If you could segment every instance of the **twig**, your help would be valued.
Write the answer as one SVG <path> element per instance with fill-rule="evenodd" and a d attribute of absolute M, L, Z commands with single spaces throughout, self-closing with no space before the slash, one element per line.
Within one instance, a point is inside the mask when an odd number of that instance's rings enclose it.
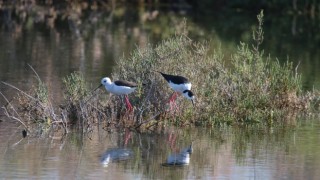
<path fill-rule="evenodd" d="M 66 135 L 69 131 L 68 130 L 68 128 L 67 119 L 65 114 L 62 110 L 61 115 L 61 119 L 63 127 L 64 127 Z"/>
<path fill-rule="evenodd" d="M 153 120 L 155 120 L 153 119 L 162 113 L 160 112 L 157 113 L 157 114 L 145 121 L 139 124 L 134 128 L 137 129 L 142 125 L 147 123 Z"/>
<path fill-rule="evenodd" d="M 103 112 L 100 110 L 95 106 L 89 103 L 88 105 L 92 106 L 92 108 L 93 108 L 98 112 L 102 114 L 100 115 L 104 115 L 107 119 L 107 115 Z"/>
<path fill-rule="evenodd" d="M 8 100 L 4 95 L 2 92 L 0 92 L 1 96 L 5 99 L 8 104 L 9 105 L 10 105 L 13 110 L 19 117 L 20 118 L 17 118 L 13 116 L 11 116 L 7 110 L 7 108 L 3 107 L 1 108 L 3 108 L 5 112 L 4 112 L 7 117 L 14 119 L 18 121 L 23 125 L 24 125 L 26 129 L 28 129 L 25 123 L 24 123 L 19 119 L 22 119 L 19 114 L 15 109 L 14 107 Z"/>
<path fill-rule="evenodd" d="M 27 64 L 35 74 L 38 80 L 38 81 L 42 83 L 42 82 L 39 76 L 32 66 L 29 64 Z"/>
<path fill-rule="evenodd" d="M 46 107 L 49 107 L 50 111 L 50 113 L 55 121 L 56 117 L 56 114 L 54 112 L 53 107 L 50 100 L 49 102 L 48 100 L 48 105 L 50 105 Z M 39 82 L 39 83 L 43 83 L 40 77 L 33 67 L 29 64 L 27 64 L 30 68 L 35 74 Z M 44 107 L 42 104 L 41 105 Z"/>
<path fill-rule="evenodd" d="M 23 94 L 29 98 L 35 101 L 39 101 L 37 99 L 28 94 L 16 87 L 10 84 L 3 81 L 1 81 L 2 83 L 14 89 L 15 89 Z M 39 102 L 41 103 L 40 100 Z M 41 105 L 43 106 L 42 103 Z"/>
<path fill-rule="evenodd" d="M 8 83 L 2 81 L 2 83 L 14 89 L 15 89 L 24 95 L 36 102 L 38 102 L 38 103 L 42 108 L 46 109 L 46 107 L 40 100 L 35 98 L 28 94 L 16 87 Z M 52 110 L 52 107 L 51 108 Z"/>
<path fill-rule="evenodd" d="M 300 60 L 295 68 L 295 78 L 297 78 L 298 74 L 298 69 L 301 62 Z"/>
<path fill-rule="evenodd" d="M 11 146 L 11 148 L 13 148 L 19 144 L 24 138 L 21 138 L 20 140 Z"/>

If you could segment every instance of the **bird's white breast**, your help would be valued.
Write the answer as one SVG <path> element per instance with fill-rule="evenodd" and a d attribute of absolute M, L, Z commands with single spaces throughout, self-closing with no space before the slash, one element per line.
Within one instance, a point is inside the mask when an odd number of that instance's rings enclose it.
<path fill-rule="evenodd" d="M 105 87 L 107 90 L 108 91 L 113 94 L 120 95 L 124 95 L 132 93 L 136 88 L 135 87 L 131 88 L 133 87 L 121 86 L 116 86 L 116 85 L 112 83 L 112 84 L 108 86 L 107 84 Z"/>
<path fill-rule="evenodd" d="M 175 84 L 170 81 L 169 84 L 169 85 L 173 90 L 178 92 L 183 93 L 183 91 L 187 90 L 191 90 L 191 83 L 181 84 Z"/>

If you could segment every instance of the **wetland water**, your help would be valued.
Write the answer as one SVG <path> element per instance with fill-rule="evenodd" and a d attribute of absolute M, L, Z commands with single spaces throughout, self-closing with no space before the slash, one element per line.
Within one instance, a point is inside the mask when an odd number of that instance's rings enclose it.
<path fill-rule="evenodd" d="M 0 134 L 0 159 L 0 179 L 291 179 L 317 179 L 319 175 L 320 158 L 319 154 L 320 148 L 320 125 L 319 120 L 307 120 L 300 123 L 291 125 L 296 127 L 262 130 L 210 129 L 170 129 L 166 132 L 149 134 L 138 134 L 131 132 L 109 133 L 102 129 L 94 131 L 83 137 L 78 134 L 69 134 L 65 137 L 43 138 L 26 138 L 21 141 L 21 132 L 16 132 L 16 128 L 8 129 L 1 129 Z M 189 165 L 178 167 L 162 166 L 168 156 L 188 146 L 193 140 L 193 152 L 190 157 Z M 108 150 L 114 150 L 119 148 L 128 150 L 132 153 L 129 159 L 121 161 L 112 161 L 105 165 L 100 163 L 101 156 Z"/>
<path fill-rule="evenodd" d="M 139 134 L 124 132 L 109 133 L 100 127 L 87 135 L 69 134 L 65 137 L 29 138 L 22 139 L 21 130 L 14 122 L 5 119 L 1 111 L 0 132 L 0 179 L 165 179 L 317 179 L 320 174 L 318 170 L 320 166 L 320 127 L 319 118 L 311 119 L 298 119 L 285 128 L 281 127 L 272 129 L 250 130 L 224 129 L 170 129 L 166 132 L 150 134 Z M 32 25 L 33 18 L 21 24 L 12 17 L 11 22 L 6 21 L 3 11 L 1 15 L 0 46 L 0 80 L 14 85 L 23 90 L 28 90 L 37 81 L 34 74 L 26 64 L 32 65 L 42 79 L 48 86 L 56 104 L 61 103 L 62 78 L 74 71 L 81 71 L 93 87 L 97 86 L 101 77 L 110 75 L 117 58 L 128 55 L 136 46 L 146 46 L 148 42 L 155 43 L 173 34 L 183 20 L 182 16 L 174 12 L 162 12 L 153 20 L 146 20 L 140 17 L 149 16 L 148 11 L 139 11 L 138 15 L 134 10 L 118 8 L 110 21 L 110 15 L 91 13 L 87 23 L 76 27 L 72 22 L 57 24 L 53 27 L 49 24 L 38 22 Z M 281 62 L 285 62 L 287 54 L 295 65 L 299 64 L 305 88 L 319 87 L 319 44 L 313 33 L 307 31 L 312 28 L 301 23 L 305 21 L 299 16 L 272 17 L 266 13 L 264 51 L 274 57 L 279 57 Z M 188 17 L 190 36 L 200 40 L 209 40 L 213 47 L 221 46 L 226 59 L 230 61 L 230 53 L 236 50 L 239 41 L 250 41 L 252 28 L 256 22 L 256 17 L 229 13 L 221 15 L 203 18 L 195 17 Z M 188 146 L 193 141 L 194 143 L 189 165 L 175 168 L 161 166 L 168 156 Z M 101 156 L 108 150 L 117 148 L 129 150 L 132 154 L 129 159 L 118 162 L 111 162 L 106 165 L 100 163 Z M 0 91 L 8 97 L 14 96 L 16 92 L 1 84 Z M 1 98 L 1 107 L 5 102 Z"/>

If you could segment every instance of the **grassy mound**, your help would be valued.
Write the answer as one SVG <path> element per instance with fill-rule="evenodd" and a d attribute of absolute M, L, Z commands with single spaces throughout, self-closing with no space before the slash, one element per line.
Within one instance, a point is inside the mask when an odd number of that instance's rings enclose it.
<path fill-rule="evenodd" d="M 211 126 L 216 125 L 246 125 L 259 124 L 271 126 L 276 123 L 286 122 L 288 118 L 300 111 L 309 111 L 317 102 L 315 93 L 303 93 L 301 89 L 301 79 L 292 63 L 280 64 L 278 60 L 274 60 L 269 57 L 265 57 L 263 53 L 259 48 L 263 40 L 263 11 L 258 16 L 258 28 L 253 31 L 253 44 L 240 43 L 238 50 L 232 56 L 232 61 L 226 66 L 223 61 L 223 55 L 219 49 L 215 49 L 213 53 L 209 52 L 210 48 L 206 42 L 196 42 L 187 37 L 187 31 L 163 41 L 155 46 L 149 44 L 144 48 L 139 47 L 128 56 L 118 60 L 111 78 L 113 80 L 121 79 L 135 82 L 140 85 L 135 92 L 128 96 L 134 107 L 134 112 L 127 112 L 122 98 L 115 95 L 107 96 L 105 90 L 96 91 L 92 93 L 88 90 L 84 79 L 80 73 L 74 73 L 67 77 L 63 81 L 65 85 L 64 95 L 66 102 L 58 108 L 53 108 L 45 86 L 39 79 L 39 86 L 29 95 L 23 92 L 19 95 L 20 112 L 11 107 L 5 109 L 8 116 L 19 120 L 26 119 L 34 123 L 45 122 L 53 127 L 62 127 L 66 130 L 74 125 L 82 130 L 86 130 L 96 123 L 104 123 L 106 127 L 125 127 L 142 130 L 153 130 L 174 124 L 178 126 L 193 125 Z M 192 83 L 192 90 L 196 96 L 195 107 L 187 100 L 179 96 L 177 102 L 177 108 L 170 112 L 168 99 L 173 92 L 160 74 L 154 71 L 160 71 L 165 73 L 186 76 Z"/>

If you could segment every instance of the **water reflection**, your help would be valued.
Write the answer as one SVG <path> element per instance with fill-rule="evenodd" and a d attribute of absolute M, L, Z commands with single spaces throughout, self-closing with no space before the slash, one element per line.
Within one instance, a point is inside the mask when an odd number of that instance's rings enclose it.
<path fill-rule="evenodd" d="M 178 153 L 174 153 L 169 155 L 166 161 L 167 162 L 162 164 L 165 166 L 181 166 L 188 165 L 190 162 L 190 156 L 192 153 L 193 149 L 191 143 L 191 145 L 185 148 L 180 152 Z"/>
<path fill-rule="evenodd" d="M 320 138 L 319 133 L 320 123 L 318 119 L 300 121 L 294 127 L 286 128 L 281 127 L 272 129 L 264 128 L 250 128 L 246 130 L 234 129 L 197 129 L 193 128 L 179 129 L 172 129 L 167 132 L 148 134 L 131 133 L 130 138 L 125 131 L 114 132 L 110 133 L 101 129 L 96 129 L 90 134 L 85 135 L 77 134 L 70 134 L 64 138 L 58 137 L 34 139 L 28 136 L 21 141 L 21 131 L 7 131 L 0 127 L 0 176 L 5 179 L 20 178 L 28 179 L 37 178 L 45 179 L 60 178 L 76 179 L 80 177 L 86 179 L 96 178 L 101 179 L 112 178 L 133 179 L 131 178 L 144 179 L 246 179 L 315 179 L 320 175 L 318 171 L 320 159 L 319 153 L 320 149 Z M 192 142 L 192 152 L 188 165 L 181 168 L 166 167 L 161 164 L 167 161 L 168 155 L 190 152 L 190 142 Z M 175 134 L 174 147 L 169 140 L 173 133 Z M 107 168 L 100 163 L 107 163 Z"/>
<path fill-rule="evenodd" d="M 132 157 L 133 153 L 132 150 L 120 148 L 111 148 L 113 149 L 109 149 L 101 155 L 100 162 L 104 167 L 107 167 L 110 162 L 116 162 L 128 160 Z"/>

